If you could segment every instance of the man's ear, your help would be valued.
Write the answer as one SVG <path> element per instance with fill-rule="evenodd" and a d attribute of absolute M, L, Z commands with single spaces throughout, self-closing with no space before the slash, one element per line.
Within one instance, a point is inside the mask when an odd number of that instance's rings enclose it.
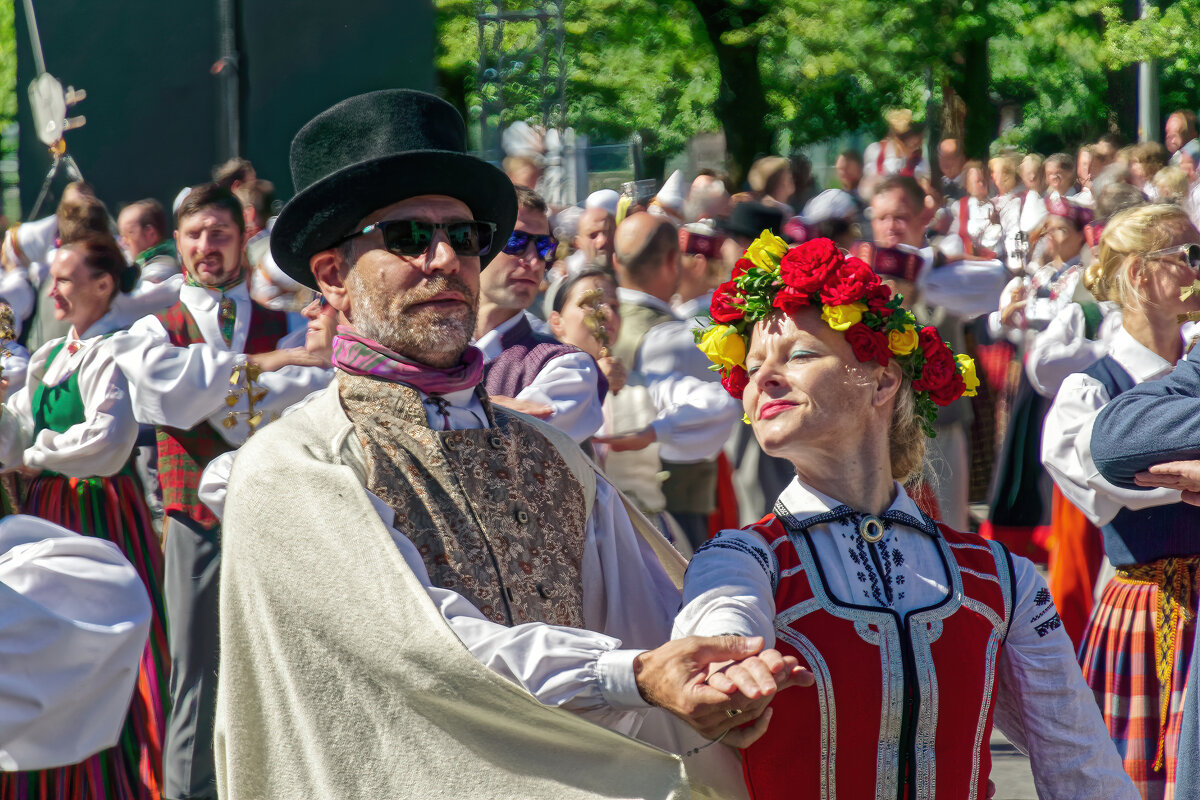
<path fill-rule="evenodd" d="M 310 257 L 310 269 L 317 283 L 321 293 L 329 304 L 345 315 L 349 309 L 349 299 L 346 288 L 343 271 L 344 260 L 340 252 L 334 247 L 317 253 Z"/>

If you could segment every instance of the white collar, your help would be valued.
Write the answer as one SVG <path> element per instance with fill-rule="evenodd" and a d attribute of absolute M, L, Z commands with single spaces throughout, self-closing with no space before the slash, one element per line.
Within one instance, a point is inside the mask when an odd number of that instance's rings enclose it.
<path fill-rule="evenodd" d="M 1161 376 L 1172 371 L 1173 365 L 1138 341 L 1122 326 L 1112 339 L 1109 354 L 1138 384 Z"/>
<path fill-rule="evenodd" d="M 236 286 L 223 293 L 219 290 L 202 286 L 198 286 L 185 282 L 180 291 L 180 299 L 191 310 L 199 311 L 216 310 L 219 306 L 222 296 L 227 297 L 239 303 L 250 301 L 247 281 L 243 281 Z"/>
<path fill-rule="evenodd" d="M 484 353 L 485 362 L 490 362 L 499 356 L 503 350 L 501 340 L 504 335 L 518 324 L 520 320 L 524 318 L 524 312 L 519 312 L 482 335 L 473 344 Z"/>
<path fill-rule="evenodd" d="M 638 290 L 622 287 L 617 289 L 619 302 L 638 305 L 665 312 L 675 317 L 675 313 L 668 303 L 647 293 Z"/>
<path fill-rule="evenodd" d="M 709 291 L 691 300 L 683 302 L 674 307 L 674 313 L 683 320 L 688 321 L 709 311 L 714 291 Z"/>
<path fill-rule="evenodd" d="M 77 334 L 73 325 L 69 331 L 67 337 L 68 342 L 77 340 L 86 341 L 118 330 L 124 327 L 117 314 L 110 310 L 81 334 Z"/>
<path fill-rule="evenodd" d="M 848 508 L 847 504 L 821 493 L 801 482 L 798 477 L 793 479 L 780 496 L 777 505 L 787 512 L 795 522 L 801 523 L 837 508 Z M 900 482 L 894 482 L 896 497 L 888 509 L 884 512 L 884 516 L 894 519 L 906 517 L 912 520 L 911 527 L 931 535 L 935 534 L 936 528 L 926 527 L 926 518 L 912 499 L 907 494 Z"/>

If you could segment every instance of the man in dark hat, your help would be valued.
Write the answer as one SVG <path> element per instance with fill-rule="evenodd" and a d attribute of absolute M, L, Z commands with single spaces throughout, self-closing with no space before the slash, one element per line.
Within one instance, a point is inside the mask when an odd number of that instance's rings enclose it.
<path fill-rule="evenodd" d="M 513 231 L 518 203 L 504 173 L 465 153 L 465 125 L 450 105 L 425 93 L 396 90 L 351 97 L 312 119 L 292 141 L 291 164 L 297 194 L 279 214 L 271 249 L 281 270 L 321 292 L 346 320 L 333 344 L 335 383 L 249 441 L 233 463 L 226 504 L 221 603 L 221 663 L 215 746 L 222 797 L 668 797 L 686 791 L 682 761 L 588 723 L 582 716 L 628 734 L 651 717 L 647 700 L 688 717 L 701 733 L 739 745 L 765 730 L 765 706 L 776 689 L 803 678 L 794 664 L 737 637 L 667 641 L 683 562 L 582 457 L 570 438 L 541 422 L 492 404 L 482 389 L 482 354 L 471 346 L 482 270 Z M 741 784 L 736 759 L 721 746 L 701 751 L 725 760 L 713 779 Z M 709 663 L 745 659 L 705 682 Z"/>
<path fill-rule="evenodd" d="M 176 244 L 187 277 L 176 304 L 162 313 L 141 319 L 128 332 L 115 335 L 112 342 L 120 367 L 129 381 L 134 412 L 140 423 L 157 426 L 158 466 L 164 512 L 164 597 L 169 623 L 171 713 L 164 743 L 164 796 L 170 800 L 217 797 L 212 754 L 212 726 L 216 694 L 218 577 L 222 532 L 218 519 L 201 503 L 197 493 L 202 470 L 216 456 L 240 446 L 257 426 L 329 382 L 327 366 L 303 350 L 279 350 L 279 340 L 288 333 L 285 314 L 259 305 L 250 298 L 242 255 L 243 217 L 241 204 L 229 190 L 209 184 L 193 188 L 178 210 Z"/>

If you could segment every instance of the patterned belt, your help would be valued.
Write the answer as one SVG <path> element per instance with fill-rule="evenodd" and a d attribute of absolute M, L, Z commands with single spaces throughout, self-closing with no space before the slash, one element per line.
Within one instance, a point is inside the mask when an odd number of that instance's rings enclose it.
<path fill-rule="evenodd" d="M 1117 570 L 1117 580 L 1132 584 L 1152 585 L 1156 586 L 1155 663 L 1159 686 L 1159 703 L 1160 725 L 1154 769 L 1161 770 L 1164 766 L 1164 750 L 1170 701 L 1173 689 L 1174 664 L 1180 620 L 1186 626 L 1195 623 L 1197 576 L 1200 571 L 1200 556 L 1170 557 Z"/>

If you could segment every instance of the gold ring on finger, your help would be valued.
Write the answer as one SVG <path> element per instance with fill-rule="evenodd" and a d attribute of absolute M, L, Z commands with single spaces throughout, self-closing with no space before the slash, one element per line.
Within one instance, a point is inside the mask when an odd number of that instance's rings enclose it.
<path fill-rule="evenodd" d="M 726 713 L 729 718 L 733 718 L 738 716 L 744 712 L 740 709 L 735 709 L 731 708 L 726 710 L 725 714 Z"/>

